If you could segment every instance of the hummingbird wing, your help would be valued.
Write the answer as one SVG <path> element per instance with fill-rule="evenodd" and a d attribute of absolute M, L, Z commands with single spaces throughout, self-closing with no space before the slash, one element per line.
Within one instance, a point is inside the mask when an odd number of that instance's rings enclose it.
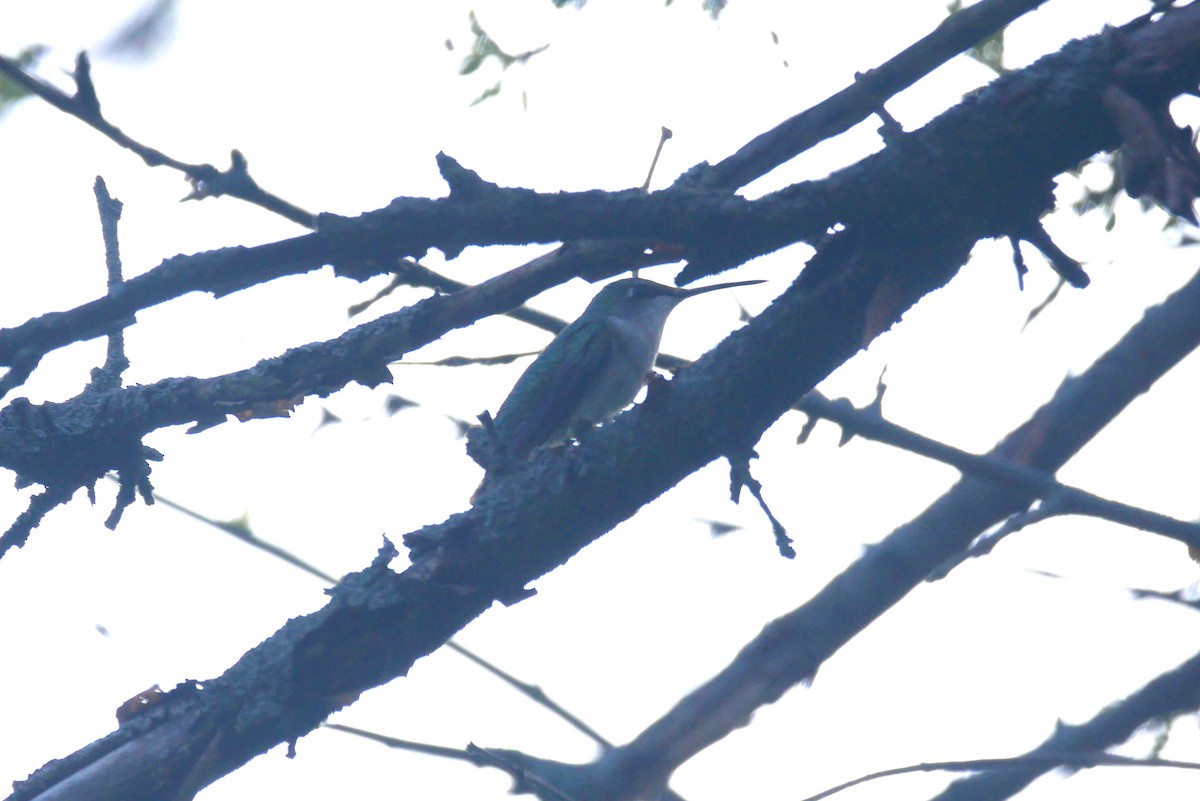
<path fill-rule="evenodd" d="M 524 372 L 497 413 L 495 424 L 501 443 L 510 457 L 523 460 L 534 448 L 565 438 L 579 419 L 578 414 L 587 392 L 603 373 L 614 351 L 614 335 L 610 326 L 599 320 L 577 320 L 562 331 Z"/>

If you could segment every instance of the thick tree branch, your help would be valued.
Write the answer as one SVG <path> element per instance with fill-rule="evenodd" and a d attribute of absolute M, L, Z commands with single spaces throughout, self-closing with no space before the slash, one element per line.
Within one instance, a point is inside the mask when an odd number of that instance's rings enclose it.
<path fill-rule="evenodd" d="M 583 784 L 603 789 L 593 798 L 632 799 L 653 792 L 682 762 L 749 721 L 754 710 L 779 698 L 789 689 L 810 680 L 824 661 L 981 533 L 1028 505 L 1036 493 L 1010 488 L 968 475 L 915 519 L 895 530 L 804 605 L 769 624 L 724 670 L 627 745 L 607 753 L 597 762 L 580 769 Z M 1200 318 L 1194 312 L 1200 301 L 1200 272 L 1190 282 L 1152 310 L 1087 371 L 1062 383 L 1052 399 L 990 452 L 993 458 L 1024 464 L 1049 473 L 1059 468 L 1123 409 L 1200 344 Z M 1073 750 L 1101 747 L 1093 743 L 1069 743 Z"/>
<path fill-rule="evenodd" d="M 222 295 L 282 276 L 312 270 L 331 262 L 356 274 L 368 263 L 372 274 L 391 271 L 400 257 L 421 258 L 432 247 L 454 255 L 468 244 L 520 244 L 592 239 L 679 242 L 727 259 L 728 265 L 808 237 L 817 238 L 824 233 L 820 221 L 797 222 L 792 216 L 799 213 L 817 221 L 822 216 L 793 199 L 777 198 L 750 201 L 690 190 L 669 190 L 648 195 L 636 190 L 615 193 L 593 192 L 540 194 L 526 189 L 503 189 L 479 180 L 468 180 L 463 169 L 444 155 L 439 161 L 460 191 L 442 199 L 400 198 L 385 209 L 352 219 L 322 215 L 320 232 L 252 248 L 236 247 L 169 259 L 148 272 L 127 281 L 120 295 L 103 297 L 70 311 L 46 314 L 0 332 L 0 364 L 7 364 L 103 333 L 113 324 L 137 311 L 194 290 Z M 558 283 L 594 266 L 597 257 L 581 249 L 579 258 L 559 257 L 549 265 Z M 515 284 L 532 271 L 547 269 L 539 262 L 519 269 L 503 281 Z M 638 245 L 632 265 L 644 266 L 649 260 Z M 738 256 L 731 255 L 724 241 L 739 241 Z M 548 287 L 539 283 L 530 294 Z"/>
<path fill-rule="evenodd" d="M 955 56 L 970 48 L 1026 13 L 1042 5 L 1047 0 L 983 0 L 948 17 L 932 32 L 877 68 L 858 75 L 853 84 L 751 141 L 737 152 L 704 171 L 699 180 L 704 187 L 736 189 L 762 176 L 820 142 L 845 131 L 882 108 L 885 102 Z"/>
<path fill-rule="evenodd" d="M 137 311 L 194 291 L 204 291 L 220 296 L 278 277 L 318 269 L 329 260 L 318 234 L 309 235 L 251 248 L 235 247 L 167 259 L 154 269 L 124 282 L 120 293 L 111 293 L 69 311 L 47 313 L 14 327 L 0 330 L 0 365 L 12 365 L 33 356 L 39 357 L 64 345 L 102 335 Z"/>
<path fill-rule="evenodd" d="M 883 102 L 962 50 L 969 47 L 1046 0 L 985 0 L 949 17 L 935 31 L 882 66 L 859 77 L 855 84 L 760 136 L 720 164 L 691 171 L 688 182 L 701 175 L 703 187 L 729 189 L 763 175 L 782 162 L 881 109 Z M 249 270 L 234 250 L 197 255 L 202 263 L 194 266 L 169 260 L 137 280 L 135 292 L 119 301 L 101 299 L 68 312 L 52 312 L 15 329 L 0 330 L 0 363 L 12 367 L 0 381 L 0 397 L 23 382 L 49 350 L 93 336 L 107 321 L 115 324 L 124 311 L 145 308 L 192 291 L 208 291 L 218 295 L 242 289 L 284 275 L 316 269 L 325 262 L 310 258 L 269 267 L 265 271 Z M 306 227 L 315 228 L 317 217 L 260 188 L 248 173 L 246 158 L 234 149 L 229 170 L 221 171 L 210 164 L 189 164 L 131 138 L 103 117 L 86 54 L 80 53 L 75 69 L 76 93 L 71 95 L 25 71 L 20 63 L 0 56 L 0 73 L 62 111 L 83 121 L 153 166 L 165 165 L 184 173 L 194 186 L 190 199 L 227 195 L 253 203 Z M 555 272 L 571 273 L 595 281 L 632 269 L 676 260 L 670 251 L 664 257 L 645 253 L 644 245 L 580 240 L 535 260 Z M 393 271 L 397 261 L 393 254 L 383 254 L 337 265 L 341 273 L 361 279 Z M 435 287 L 439 279 L 427 275 L 421 285 Z M 264 254 L 266 264 L 271 266 L 272 254 Z"/>
<path fill-rule="evenodd" d="M 355 380 L 370 387 L 391 379 L 387 365 L 414 349 L 475 320 L 519 305 L 522 299 L 557 283 L 563 277 L 546 270 L 533 269 L 508 273 L 462 292 L 432 297 L 415 306 L 358 327 L 333 341 L 302 346 L 247 370 L 207 379 L 188 378 L 166 379 L 155 384 L 103 391 L 89 389 L 71 401 L 35 405 L 20 397 L 0 411 L 0 465 L 14 471 L 23 484 L 38 483 L 46 487 L 37 515 L 23 515 L 15 525 L 26 532 L 44 516 L 46 499 L 64 502 L 79 488 L 91 486 L 110 470 L 129 467 L 131 455 L 140 452 L 141 436 L 158 428 L 195 422 L 197 430 L 223 422 L 230 413 L 247 417 L 276 415 L 307 394 L 326 395 Z M 11 531 L 0 539 L 0 553 L 24 543 L 24 535 Z"/>
<path fill-rule="evenodd" d="M 903 138 L 880 154 L 825 181 L 799 185 L 763 199 L 761 205 L 705 193 L 619 193 L 610 200 L 604 192 L 540 197 L 523 189 L 503 192 L 444 159 L 448 179 L 459 187 L 458 196 L 438 201 L 408 198 L 353 220 L 330 216 L 322 218 L 321 229 L 334 243 L 330 253 L 307 238 L 231 254 L 251 256 L 219 268 L 223 250 L 204 255 L 209 263 L 202 280 L 187 281 L 182 290 L 231 291 L 289 271 L 311 269 L 329 260 L 359 264 L 406 255 L 420 257 L 432 246 L 453 254 L 466 245 L 613 238 L 685 243 L 692 249 L 692 263 L 683 276 L 687 281 L 797 240 L 819 238 L 831 225 L 888 222 L 896 236 L 918 229 L 929 214 L 942 215 L 947 226 L 966 214 L 988 222 L 980 236 L 998 236 L 1025 229 L 1048 206 L 1048 176 L 1116 142 L 1114 128 L 1097 99 L 1110 80 L 1118 78 L 1147 92 L 1146 82 L 1133 68 L 1120 69 L 1120 56 L 1143 31 L 1115 31 L 1072 46 L 1027 70 L 1004 79 L 921 131 Z M 1194 67 L 1178 56 L 1188 36 L 1186 10 L 1169 16 L 1172 32 L 1159 63 L 1146 66 L 1158 78 L 1153 90 L 1185 91 L 1193 80 Z M 62 331 L 76 328 L 57 315 L 0 333 L 0 364 L 49 337 L 55 346 L 71 339 Z M 179 293 L 175 287 L 111 311 L 125 314 Z M 303 256 L 289 265 L 268 248 L 303 248 Z M 151 284 L 158 277 L 153 270 L 142 283 Z"/>
<path fill-rule="evenodd" d="M 425 235 L 409 240 L 406 247 L 356 247 L 354 259 L 335 259 L 316 238 L 303 237 L 253 249 L 233 248 L 171 259 L 132 281 L 120 300 L 101 298 L 71 311 L 50 313 L 13 328 L 0 330 L 0 365 L 12 365 L 66 344 L 97 335 L 109 325 L 139 310 L 192 291 L 207 291 L 218 295 L 236 291 L 277 277 L 316 269 L 332 260 L 340 272 L 360 278 L 392 271 L 399 256 L 421 257 L 430 246 L 454 252 L 466 244 L 525 243 L 611 238 L 661 242 L 677 241 L 693 246 L 692 257 L 705 263 L 694 267 L 690 281 L 702 270 L 710 272 L 737 264 L 737 253 L 724 252 L 722 246 L 703 254 L 698 250 L 706 241 L 679 230 L 679 223 L 643 226 L 550 226 L 553 230 L 515 232 L 526 220 L 537 219 L 538 209 L 504 207 L 498 220 L 493 209 L 490 234 L 471 224 L 479 209 L 464 203 L 455 214 L 446 204 L 420 199 L 398 199 L 387 211 L 370 215 L 358 226 L 343 228 L 335 216 L 321 224 L 344 232 L 343 241 L 354 241 L 356 234 L 385 226 L 389 219 L 398 219 L 399 231 L 390 234 L 375 229 L 370 242 L 394 240 L 409 226 L 421 225 Z M 926 176 L 924 186 L 896 187 L 896 192 L 911 197 L 914 192 L 941 193 L 945 187 L 937 185 L 945 172 L 958 172 L 969 165 L 944 163 L 940 172 L 903 166 L 909 155 L 893 165 L 877 165 L 829 185 L 830 208 L 826 208 L 820 185 L 797 190 L 801 195 L 784 215 L 803 216 L 808 221 L 794 237 L 776 237 L 775 246 L 820 235 L 833 224 L 844 221 L 842 207 L 860 208 L 865 204 L 879 212 L 874 197 L 898 211 L 906 199 L 881 190 L 883 183 L 904 172 Z M 992 32 L 976 24 L 980 19 L 998 26 L 1035 4 L 1008 0 L 990 0 L 954 15 L 930 37 L 930 47 L 941 55 L 915 57 L 910 67 L 931 64 L 950 55 L 947 46 L 962 49 L 974 43 L 970 37 Z M 644 248 L 627 244 L 614 254 L 611 245 L 587 241 L 568 247 L 568 256 L 583 257 L 582 263 L 560 269 L 594 280 L 616 274 L 611 261 L 628 262 L 629 268 L 662 262 L 634 258 Z M 793 155 L 809 145 L 798 146 L 791 121 L 764 135 L 750 150 L 731 158 L 737 162 L 736 172 L 752 178 L 766 173 L 775 165 L 760 162 L 759 148 Z M 888 75 L 886 83 L 896 91 L 920 77 L 891 63 L 870 75 Z M 1107 122 L 1094 131 L 1100 137 L 1083 146 L 1079 159 L 1113 144 Z M 589 212 L 569 204 L 566 195 L 553 196 L 558 220 Z M 1045 77 L 1034 76 L 1032 84 L 1009 91 L 1013 96 L 1037 98 Z M 723 179 L 706 177 L 713 174 L 704 164 L 698 168 L 703 187 L 732 188 Z M 937 142 L 923 141 L 917 149 L 920 160 L 933 153 L 954 152 Z M 740 254 L 742 260 L 769 250 L 772 245 L 750 241 Z M 658 205 L 660 216 L 670 217 L 690 214 L 690 208 Z M 987 187 L 994 169 L 962 182 L 970 187 Z M 69 97 L 50 86 L 43 95 L 60 108 Z M 725 197 L 723 190 L 714 194 L 706 216 L 712 215 Z M 720 231 L 737 231 L 736 239 L 746 237 L 733 220 L 725 220 Z M 1000 135 L 1003 139 L 1023 123 L 1019 114 Z M 642 208 L 625 206 L 625 220 L 636 220 Z M 965 122 L 967 128 L 991 130 L 987 120 Z M 948 31 L 970 31 L 968 36 L 953 35 L 946 44 L 940 40 Z M 840 107 L 839 94 L 817 108 Z M 1057 113 L 1058 105 L 1033 114 L 1040 118 Z M 823 137 L 836 132 L 820 124 L 813 128 Z M 1012 99 L 995 94 L 992 99 L 1008 107 Z M 587 193 L 594 203 L 603 203 L 604 193 Z M 980 152 L 987 153 L 994 142 L 977 142 Z M 981 117 L 995 117 L 999 109 L 985 108 Z M 1109 66 L 1102 57 L 1095 66 L 1104 73 Z M 37 84 L 42 82 L 21 72 L 22 80 Z M 860 111 L 880 100 L 872 94 Z M 503 219 L 503 213 L 521 214 L 522 219 Z M 646 201 L 651 212 L 659 201 Z M 441 213 L 457 219 L 439 219 Z M 606 206 L 601 215 L 613 212 Z"/>
<path fill-rule="evenodd" d="M 253 267 L 240 257 L 244 249 L 234 248 L 165 260 L 159 267 L 134 280 L 134 293 L 92 302 L 67 312 L 52 312 L 12 329 L 0 329 L 0 363 L 12 366 L 0 382 L 0 397 L 22 383 L 49 350 L 91 337 L 109 321 L 117 325 L 123 311 L 146 308 L 193 291 L 207 291 L 219 296 L 283 276 L 320 268 L 326 262 L 319 247 L 310 248 L 311 239 L 301 238 L 302 243 L 291 256 L 267 250 L 255 251 Z M 167 166 L 182 172 L 194 186 L 186 200 L 222 196 L 237 197 L 313 230 L 318 217 L 260 188 L 249 174 L 247 159 L 237 150 L 232 151 L 230 169 L 222 171 L 209 164 L 189 164 L 132 138 L 104 119 L 90 74 L 90 61 L 82 52 L 76 60 L 76 95 L 71 95 L 25 71 L 20 62 L 0 56 L 0 74 L 62 111 L 81 120 L 143 159 L 150 166 Z M 536 264 L 553 272 L 595 275 L 597 279 L 619 272 L 677 260 L 676 254 L 647 253 L 644 245 L 594 244 L 561 248 L 524 266 L 527 270 Z M 361 280 L 391 272 L 401 274 L 415 285 L 449 291 L 443 284 L 467 286 L 424 270 L 405 269 L 405 265 L 390 254 L 338 265 L 339 273 Z M 537 317 L 530 309 L 516 309 L 510 313 L 519 319 Z"/>
<path fill-rule="evenodd" d="M 814 388 L 791 407 L 810 416 L 805 432 L 819 420 L 828 420 L 843 428 L 843 443 L 856 436 L 887 444 L 954 467 L 964 474 L 993 481 L 1000 487 L 1007 486 L 1028 493 L 1034 500 L 1053 501 L 1052 514 L 1090 516 L 1168 537 L 1200 550 L 1200 523 L 1184 521 L 1149 510 L 1101 497 L 1081 489 L 1062 484 L 1052 474 L 1010 461 L 971 453 L 924 436 L 885 419 L 876 405 L 858 409 L 845 399 L 830 399 Z M 998 538 L 990 533 L 935 571 L 939 579 L 961 562 L 990 552 Z M 555 334 L 567 325 L 564 321 L 549 315 L 535 312 L 518 319 Z M 655 366 L 667 370 L 678 371 L 690 365 L 690 360 L 659 352 Z M 469 363 L 487 363 L 488 359 L 476 359 Z M 495 357 L 506 363 L 514 357 Z"/>

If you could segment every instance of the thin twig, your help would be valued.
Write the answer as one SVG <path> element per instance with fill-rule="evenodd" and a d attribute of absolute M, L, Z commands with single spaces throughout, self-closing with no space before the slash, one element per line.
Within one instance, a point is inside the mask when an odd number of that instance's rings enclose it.
<path fill-rule="evenodd" d="M 257 549 L 277 558 L 332 585 L 337 583 L 337 579 L 330 574 L 314 566 L 281 547 L 266 541 L 255 535 L 243 520 L 223 521 L 209 517 L 169 499 L 156 492 L 154 496 L 156 501 L 185 515 L 222 531 Z"/>
<path fill-rule="evenodd" d="M 124 283 L 122 265 L 119 248 L 118 225 L 124 204 L 111 196 L 102 177 L 97 176 L 94 187 L 101 223 L 105 251 L 108 295 L 116 295 L 121 291 Z M 93 372 L 91 386 L 98 390 L 115 389 L 121 387 L 121 375 L 130 365 L 125 353 L 123 329 L 135 321 L 131 317 L 114 326 L 108 336 L 105 366 Z"/>
<path fill-rule="evenodd" d="M 597 743 L 604 749 L 611 749 L 614 745 L 578 717 L 549 697 L 539 686 L 522 681 L 488 660 L 454 641 L 448 640 L 445 647 L 458 653 L 486 671 L 497 677 L 537 704 L 542 706 Z M 196 511 L 156 493 L 155 499 L 166 506 L 233 536 L 245 543 L 331 584 L 336 584 L 338 579 L 308 563 L 283 548 L 257 537 L 243 520 L 221 521 Z M 382 741 L 393 739 L 385 736 L 353 730 L 353 732 Z M 350 727 L 329 726 L 349 731 Z M 415 745 L 408 750 L 422 750 Z M 433 750 L 439 747 L 429 746 Z"/>
<path fill-rule="evenodd" d="M 446 642 L 446 647 L 456 652 L 516 689 L 521 693 L 558 716 L 606 750 L 614 747 L 613 743 L 605 738 L 580 719 L 547 696 L 541 687 L 521 681 L 453 640 Z"/>
<path fill-rule="evenodd" d="M 1150 758 L 1142 759 L 1101 752 L 1097 753 L 1073 753 L 1028 755 L 1016 757 L 922 763 L 880 771 L 862 776 L 803 799 L 803 801 L 820 801 L 852 787 L 881 778 L 919 772 L 1001 770 L 1007 768 L 1037 767 L 1044 770 L 1055 767 L 1065 767 L 1075 769 L 1103 766 L 1110 767 L 1162 767 L 1200 770 L 1200 763 Z"/>
<path fill-rule="evenodd" d="M 324 722 L 321 727 L 350 734 L 380 743 L 391 748 L 461 761 L 468 762 L 477 766 L 484 766 L 487 762 L 480 757 L 466 750 L 442 746 L 432 745 L 393 737 L 337 723 Z"/>
<path fill-rule="evenodd" d="M 232 151 L 230 169 L 222 171 L 210 164 L 192 164 L 175 159 L 157 149 L 135 140 L 103 117 L 90 74 L 90 62 L 85 52 L 77 56 L 75 73 L 76 93 L 72 96 L 27 72 L 17 61 L 0 55 L 0 74 L 64 112 L 84 122 L 120 146 L 131 151 L 150 166 L 166 166 L 183 173 L 194 188 L 188 199 L 225 195 L 235 197 L 266 209 L 309 229 L 315 229 L 315 215 L 259 187 L 249 175 L 245 158 L 236 150 Z"/>
<path fill-rule="evenodd" d="M 965 474 L 987 479 L 1015 489 L 1034 498 L 1056 498 L 1055 511 L 1060 514 L 1080 514 L 1107 520 L 1165 536 L 1195 547 L 1200 547 L 1200 524 L 1179 520 L 1159 513 L 1103 498 L 1083 490 L 1060 483 L 1047 473 L 996 455 L 983 456 L 967 452 L 916 433 L 888 421 L 871 409 L 857 410 L 846 400 L 830 400 L 814 390 L 800 400 L 795 407 L 808 414 L 836 422 L 852 434 L 891 445 L 953 466 Z"/>
<path fill-rule="evenodd" d="M 648 191 L 657 165 L 666 143 L 673 135 L 672 131 L 664 125 L 661 130 L 660 140 L 657 147 L 645 180 L 642 186 L 642 191 Z"/>

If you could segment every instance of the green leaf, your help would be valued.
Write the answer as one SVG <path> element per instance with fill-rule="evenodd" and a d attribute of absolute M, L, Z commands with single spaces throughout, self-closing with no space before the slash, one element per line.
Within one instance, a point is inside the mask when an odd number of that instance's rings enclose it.
<path fill-rule="evenodd" d="M 0 117 L 6 112 L 18 101 L 29 95 L 29 91 L 0 75 Z M 27 70 L 36 64 L 49 49 L 46 45 L 35 44 L 22 49 L 13 60 L 21 67 Z"/>

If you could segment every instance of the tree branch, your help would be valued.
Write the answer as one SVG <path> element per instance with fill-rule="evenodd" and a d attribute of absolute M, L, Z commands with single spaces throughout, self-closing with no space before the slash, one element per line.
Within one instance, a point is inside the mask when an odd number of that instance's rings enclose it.
<path fill-rule="evenodd" d="M 908 86 L 939 65 L 1046 0 L 984 0 L 947 18 L 936 30 L 882 66 L 858 77 L 855 84 L 760 136 L 715 167 L 699 166 L 703 187 L 735 189 L 826 138 L 836 135 L 880 108 L 887 98 Z M 0 383 L 0 397 L 23 382 L 48 350 L 94 336 L 104 317 L 114 321 L 124 310 L 145 308 L 192 291 L 210 291 L 220 296 L 273 278 L 322 266 L 306 260 L 283 268 L 283 272 L 254 273 L 232 256 L 223 278 L 197 281 L 186 267 L 167 267 L 168 261 L 136 282 L 142 299 L 126 298 L 124 304 L 100 301 L 86 304 L 73 312 L 47 314 L 16 329 L 0 330 L 0 363 L 12 366 Z M 80 53 L 75 67 L 76 93 L 72 96 L 26 72 L 19 62 L 0 56 L 0 74 L 67 114 L 77 117 L 152 166 L 166 165 L 185 174 L 195 189 L 188 199 L 225 195 L 241 198 L 311 229 L 317 217 L 258 187 L 248 173 L 246 158 L 237 150 L 232 151 L 230 169 L 222 172 L 210 164 L 189 164 L 133 139 L 103 118 L 86 54 Z M 642 246 L 625 246 L 592 241 L 578 241 L 543 258 L 546 262 L 561 259 L 583 263 L 565 270 L 594 281 L 628 270 L 676 259 L 647 257 Z M 341 272 L 362 279 L 393 270 L 395 259 L 389 253 L 381 257 L 359 259 L 353 266 L 341 265 Z"/>
<path fill-rule="evenodd" d="M 70 95 L 25 71 L 18 61 L 0 56 L 0 74 L 29 92 L 37 95 L 56 108 L 84 122 L 120 146 L 133 152 L 149 166 L 167 166 L 184 174 L 194 189 L 185 199 L 195 199 L 228 195 L 259 206 L 310 229 L 314 227 L 315 216 L 259 187 L 249 174 L 247 160 L 238 150 L 231 151 L 231 168 L 223 172 L 210 164 L 191 164 L 175 159 L 156 149 L 138 142 L 104 118 L 90 73 L 90 62 L 85 52 L 77 56 L 74 77 L 77 88 L 74 95 Z"/>
<path fill-rule="evenodd" d="M 703 186 L 736 189 L 763 175 L 824 140 L 846 131 L 883 107 L 885 102 L 958 54 L 972 47 L 1024 14 L 1042 5 L 1047 0 L 984 0 L 949 16 L 932 32 L 877 68 L 858 74 L 853 84 L 751 141 L 737 152 L 704 171 L 700 181 Z"/>
<path fill-rule="evenodd" d="M 1057 752 L 1006 758 L 975 759 L 925 763 L 880 771 L 860 777 L 804 799 L 802 801 L 821 801 L 849 788 L 881 778 L 917 772 L 968 771 L 997 771 L 1015 769 L 1048 769 L 1065 768 L 1073 770 L 1096 767 L 1161 767 L 1200 770 L 1200 763 L 1150 758 L 1142 759 L 1100 752 Z"/>
<path fill-rule="evenodd" d="M 967 475 L 918 517 L 895 530 L 804 605 L 767 625 L 758 637 L 746 645 L 730 665 L 625 746 L 610 751 L 593 764 L 581 767 L 591 785 L 602 789 L 595 798 L 632 799 L 650 793 L 690 757 L 747 722 L 756 708 L 779 699 L 788 689 L 811 680 L 819 666 L 938 567 L 989 528 L 1027 505 L 1033 495 Z M 1200 272 L 1190 282 L 1152 310 L 1087 371 L 1062 383 L 1051 400 L 991 451 L 992 458 L 1014 460 L 1048 472 L 1057 470 L 1127 405 L 1200 344 L 1200 319 L 1193 313 L 1200 300 Z M 1073 742 L 1059 750 L 1084 750 L 1101 746 Z"/>
<path fill-rule="evenodd" d="M 998 770 L 986 770 L 958 780 L 936 797 L 933 801 L 999 801 L 1010 797 L 1026 787 L 1037 778 L 1055 767 L 1075 767 L 1067 763 L 1053 764 L 1056 755 L 1075 752 L 1100 751 L 1125 741 L 1149 721 L 1160 720 L 1175 714 L 1193 712 L 1200 704 L 1200 653 L 1175 668 L 1162 674 L 1122 701 L 1108 705 L 1090 720 L 1080 725 L 1059 724 L 1052 735 L 1040 745 L 1022 756 L 1030 762 Z"/>
<path fill-rule="evenodd" d="M 830 400 L 813 390 L 795 406 L 808 414 L 838 423 L 848 434 L 886 443 L 952 466 L 966 474 L 989 479 L 1000 485 L 1013 488 L 1033 499 L 1054 500 L 1053 514 L 1074 514 L 1091 516 L 1168 537 L 1200 549 L 1200 524 L 1180 520 L 1158 513 L 1101 497 L 1081 489 L 1060 483 L 1050 474 L 1012 461 L 973 454 L 929 438 L 885 420 L 876 408 L 856 409 L 847 401 Z"/>
<path fill-rule="evenodd" d="M 121 300 L 99 299 L 71 311 L 51 313 L 0 333 L 0 364 L 12 365 L 22 358 L 96 335 L 133 312 L 192 291 L 226 294 L 281 276 L 312 270 L 332 261 L 341 273 L 360 278 L 392 271 L 401 256 L 420 258 L 432 246 L 453 255 L 467 244 L 500 244 L 611 239 L 689 244 L 693 263 L 681 278 L 689 281 L 792 242 L 820 239 L 830 226 L 892 219 L 900 233 L 924 215 L 956 208 L 951 199 L 937 200 L 953 189 L 964 204 L 957 216 L 978 215 L 993 222 L 981 236 L 1000 236 L 1023 230 L 1049 203 L 1046 177 L 1116 143 L 1115 130 L 1097 100 L 1111 74 L 1148 92 L 1135 68 L 1118 70 L 1121 51 L 1137 48 L 1139 31 L 1116 30 L 1071 46 L 1028 70 L 1010 75 L 921 131 L 907 136 L 877 155 L 824 181 L 796 185 L 757 207 L 718 192 L 683 191 L 686 181 L 674 190 L 646 195 L 636 190 L 609 195 L 600 192 L 549 195 L 539 202 L 529 190 L 498 191 L 445 159 L 443 164 L 463 195 L 480 188 L 497 205 L 405 198 L 354 220 L 325 214 L 319 226 L 342 245 L 330 253 L 325 238 L 311 235 L 255 248 L 232 248 L 173 258 L 129 282 Z M 1174 40 L 1154 44 L 1171 63 L 1154 65 L 1154 91 L 1186 92 L 1195 67 L 1179 54 L 1189 40 L 1185 10 L 1168 16 Z M 566 249 L 583 262 L 554 269 L 593 280 L 615 274 L 611 244 L 588 242 Z M 640 255 L 645 266 L 644 246 L 625 243 L 619 263 Z M 786 126 L 768 134 L 774 148 L 789 138 Z M 978 8 L 1000 9 L 998 0 L 964 10 L 951 19 L 962 19 Z M 1030 205 L 1017 211 L 1009 207 L 1016 197 Z M 754 227 L 765 228 L 763 240 L 751 235 Z M 694 225 L 686 221 L 694 212 L 702 217 Z"/>

